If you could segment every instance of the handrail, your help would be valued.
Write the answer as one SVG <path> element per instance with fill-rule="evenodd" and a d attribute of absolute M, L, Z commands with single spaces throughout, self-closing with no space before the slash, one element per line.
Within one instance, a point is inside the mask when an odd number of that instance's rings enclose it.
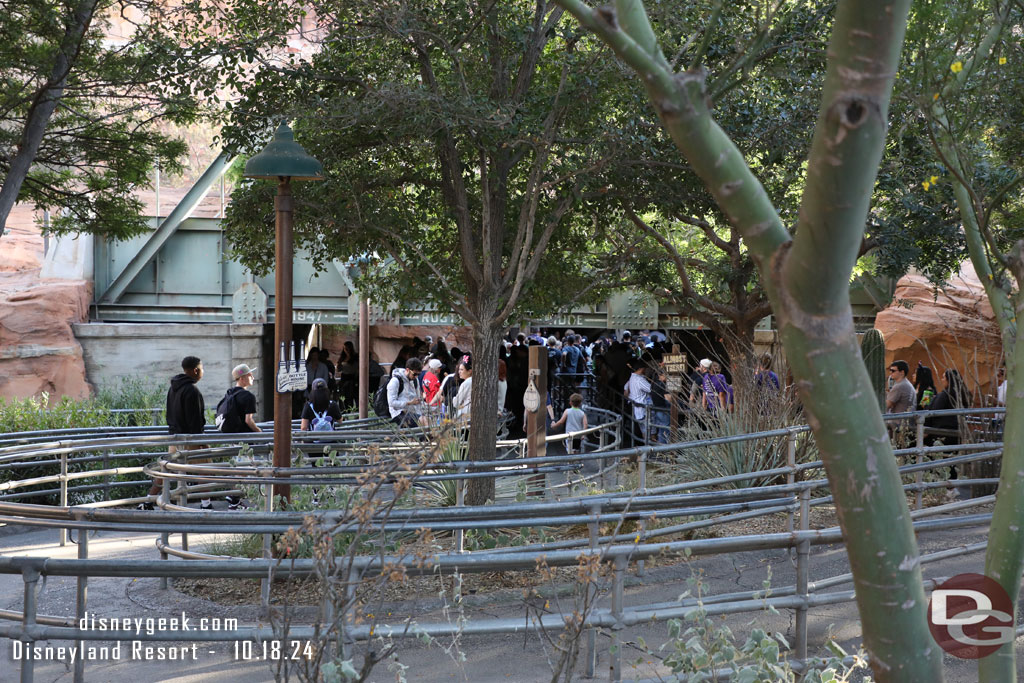
<path fill-rule="evenodd" d="M 803 425 L 757 433 L 678 443 L 622 448 L 613 440 L 600 444 L 601 451 L 493 461 L 453 461 L 432 464 L 417 480 L 464 482 L 475 477 L 514 478 L 561 472 L 593 464 L 634 462 L 639 479 L 635 490 L 589 493 L 558 500 L 531 500 L 472 507 L 395 509 L 370 521 L 364 529 L 390 535 L 429 527 L 436 533 L 454 532 L 455 551 L 417 558 L 365 555 L 352 558 L 350 567 L 358 573 L 378 571 L 390 562 L 410 573 L 533 570 L 542 555 L 549 566 L 572 566 L 583 556 L 596 554 L 614 567 L 612 608 L 596 609 L 584 617 L 586 626 L 611 629 L 613 645 L 622 626 L 683 615 L 693 605 L 637 605 L 622 609 L 622 576 L 628 566 L 666 553 L 701 555 L 784 547 L 795 551 L 798 572 L 807 567 L 812 546 L 843 542 L 838 528 L 810 530 L 809 508 L 831 498 L 810 496 L 828 485 L 824 478 L 800 480 L 806 473 L 823 468 L 821 462 L 799 463 L 794 460 L 767 470 L 648 488 L 645 471 L 658 457 L 691 449 L 761 439 L 784 439 L 791 444 L 808 429 Z M 72 481 L 141 471 L 165 478 L 165 492 L 173 481 L 181 482 L 183 495 L 220 484 L 227 491 L 240 484 L 359 485 L 356 477 L 372 466 L 365 452 L 366 440 L 385 436 L 362 425 L 344 434 L 300 433 L 296 443 L 301 452 L 328 447 L 348 450 L 341 463 L 323 467 L 226 466 L 223 462 L 196 463 L 197 458 L 228 458 L 244 447 L 259 455 L 268 449 L 268 434 L 177 436 L 135 433 L 119 437 L 93 433 L 67 434 L 45 443 L 0 446 L 0 474 L 26 463 L 59 468 L 61 472 L 0 484 L 0 492 L 58 482 L 65 501 Z M 40 528 L 147 532 L 160 535 L 156 546 L 164 560 L 156 563 L 89 559 L 86 546 L 81 560 L 0 557 L 0 573 L 22 573 L 27 595 L 38 575 L 93 576 L 268 576 L 268 571 L 283 577 L 311 571 L 312 561 L 300 559 L 284 564 L 268 559 L 218 559 L 170 542 L 171 535 L 203 533 L 272 534 L 300 526 L 310 515 L 324 525 L 345 524 L 345 514 L 338 511 L 292 512 L 281 511 L 207 512 L 178 507 L 162 496 L 164 509 L 150 512 L 113 508 L 4 502 L 0 494 L 0 523 L 19 523 Z M 996 483 L 994 478 L 923 482 L 920 472 L 1000 458 L 1002 445 L 998 442 L 924 447 L 920 428 L 916 446 L 895 451 L 901 474 L 914 479 L 903 488 L 918 493 L 929 488 Z M 520 527 L 562 528 L 584 525 L 590 530 L 587 538 L 550 541 L 487 551 L 465 552 L 461 544 L 467 532 Z M 681 541 L 657 541 L 677 533 L 774 513 L 787 514 L 791 532 Z M 26 599 L 24 619 L 33 623 L 31 627 L 0 624 L 0 636 L 30 640 L 53 638 L 117 639 L 114 631 L 101 636 L 60 625 L 62 617 L 38 617 L 34 600 Z M 939 519 L 924 518 L 992 502 L 989 496 L 915 511 L 914 528 L 921 533 L 986 525 L 991 515 L 975 514 Z M 812 606 L 852 601 L 852 591 L 812 595 L 793 586 L 775 587 L 772 605 L 805 615 Z M 524 628 L 523 620 L 492 619 L 461 626 L 441 623 L 420 624 L 426 633 L 512 633 Z M 710 614 L 763 610 L 766 600 L 748 594 L 706 599 Z M 385 623 L 344 624 L 346 637 L 358 640 L 389 631 L 398 636 L 416 634 Z M 189 634 L 186 641 L 272 637 L 273 630 L 252 626 L 228 633 Z M 108 467 L 98 471 L 68 472 L 68 466 L 141 457 L 153 461 L 139 467 Z M 163 449 L 170 445 L 203 444 L 208 448 L 185 452 L 182 461 L 134 449 Z M 565 627 L 560 614 L 525 623 L 526 629 Z M 762 477 L 774 477 L 786 483 L 757 487 L 719 488 Z M 962 409 L 930 413 L 974 416 L 1000 414 L 1001 409 Z M 806 652 L 806 619 L 797 619 L 796 651 Z M 600 533 L 602 523 L 618 527 L 624 522 L 638 522 L 637 531 Z M 943 558 L 980 551 L 981 543 L 937 553 Z M 818 580 L 816 589 L 849 581 L 848 573 Z M 924 422 L 924 412 L 887 416 Z M 391 431 L 394 448 L 415 446 Z M 672 522 L 659 528 L 647 528 L 651 516 Z M 323 627 L 292 626 L 293 636 Z M 32 680 L 31 664 L 23 662 L 23 680 Z M 176 639 L 165 631 L 151 640 Z M 563 440 L 572 436 L 558 433 L 548 440 Z M 389 462 L 385 450 L 375 466 Z M 0 611 L 0 620 L 19 615 Z M 600 426 L 585 431 L 602 436 Z"/>

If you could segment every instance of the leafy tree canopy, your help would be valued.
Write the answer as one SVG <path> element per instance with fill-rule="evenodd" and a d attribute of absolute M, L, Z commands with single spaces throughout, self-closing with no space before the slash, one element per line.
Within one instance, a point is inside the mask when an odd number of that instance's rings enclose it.
<path fill-rule="evenodd" d="M 252 29 L 232 42 L 219 35 L 222 26 L 253 27 L 243 11 L 227 2 L 204 8 L 191 3 L 175 6 L 149 0 L 7 0 L 0 16 L 0 157 L 0 227 L 16 200 L 57 211 L 51 229 L 57 233 L 80 231 L 125 238 L 146 230 L 141 204 L 133 194 L 138 187 L 149 185 L 154 163 L 171 173 L 180 171 L 185 145 L 170 132 L 171 126 L 194 123 L 209 103 L 214 105 L 223 74 L 241 69 L 263 43 L 262 34 Z"/>

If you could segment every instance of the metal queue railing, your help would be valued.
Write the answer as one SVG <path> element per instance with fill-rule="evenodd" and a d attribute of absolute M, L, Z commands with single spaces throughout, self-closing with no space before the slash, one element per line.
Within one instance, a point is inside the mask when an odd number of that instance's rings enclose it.
<path fill-rule="evenodd" d="M 426 476 L 453 479 L 462 487 L 470 478 L 532 476 L 547 468 L 581 467 L 588 462 L 634 462 L 637 484 L 631 491 L 613 491 L 556 500 L 464 507 L 429 509 L 395 509 L 374 524 L 382 533 L 424 528 L 453 535 L 453 551 L 428 558 L 356 556 L 353 567 L 360 578 L 399 563 L 410 574 L 534 569 L 541 555 L 550 567 L 577 565 L 581 555 L 597 554 L 612 566 L 608 605 L 585 615 L 588 632 L 585 666 L 592 677 L 597 658 L 596 629 L 609 632 L 610 679 L 621 680 L 620 632 L 627 627 L 683 616 L 699 606 L 709 614 L 757 612 L 768 606 L 795 610 L 794 657 L 798 663 L 808 661 L 807 614 L 815 606 L 853 601 L 853 591 L 820 592 L 853 581 L 848 573 L 811 582 L 809 574 L 811 547 L 843 542 L 838 528 L 810 530 L 810 508 L 830 502 L 830 495 L 812 495 L 827 487 L 827 480 L 807 476 L 822 469 L 822 462 L 796 463 L 796 439 L 808 427 L 796 426 L 779 430 L 688 442 L 510 460 L 442 462 Z M 0 522 L 79 531 L 78 560 L 0 557 L 0 573 L 21 573 L 25 587 L 23 611 L 0 613 L 21 623 L 0 624 L 0 636 L 31 643 L 40 640 L 121 640 L 129 634 L 80 630 L 68 618 L 38 615 L 35 590 L 41 575 L 78 576 L 77 618 L 86 611 L 85 588 L 90 576 L 160 577 L 163 583 L 175 576 L 309 576 L 314 570 L 312 560 L 294 560 L 283 566 L 273 559 L 214 559 L 186 548 L 188 533 L 271 534 L 300 526 L 308 512 L 197 512 L 173 507 L 170 485 L 212 484 L 231 491 L 236 484 L 351 485 L 360 464 L 320 468 L 226 467 L 187 460 L 239 452 L 233 437 L 206 434 L 182 439 L 154 436 L 68 439 L 44 444 L 20 444 L 0 448 L 0 469 L 32 457 L 60 468 L 60 474 L 37 478 L 36 484 L 60 482 L 63 500 L 74 478 L 65 465 L 79 453 L 196 443 L 212 445 L 205 451 L 191 451 L 183 463 L 164 457 L 140 470 L 165 478 L 161 512 L 104 509 L 105 505 L 132 504 L 135 498 L 84 506 L 31 506 L 9 501 L 20 481 L 0 485 Z M 624 575 L 629 566 L 663 554 L 705 555 L 788 548 L 795 558 L 796 580 L 792 586 L 773 587 L 771 598 L 755 591 L 705 596 L 671 603 L 623 606 Z M 924 413 L 886 416 L 915 422 L 915 445 L 896 451 L 902 474 L 914 480 L 903 487 L 914 494 L 914 526 L 919 534 L 986 524 L 991 515 L 977 514 L 935 520 L 930 517 L 987 504 L 993 495 L 924 508 L 923 493 L 932 488 L 995 484 L 993 477 L 924 482 L 924 471 L 999 459 L 1002 445 L 997 442 L 925 447 Z M 648 488 L 647 466 L 694 448 L 779 437 L 787 439 L 787 464 L 773 469 Z M 351 642 L 389 633 L 392 637 L 555 630 L 566 627 L 562 614 L 523 618 L 475 620 L 467 624 L 440 623 L 420 624 L 413 630 L 397 624 L 342 624 L 338 639 Z M 466 553 L 462 540 L 466 531 L 513 527 L 564 527 L 587 524 L 588 537 Z M 156 533 L 162 562 L 88 559 L 89 530 L 138 531 Z M 682 541 L 657 542 L 662 537 L 775 512 L 787 514 L 787 532 Z M 281 637 L 265 627 L 250 626 L 229 632 L 157 632 L 152 640 L 224 641 Z M 981 551 L 983 542 L 923 555 L 922 564 Z M 365 444 L 374 431 L 363 428 L 332 437 L 342 445 Z M 927 415 L 958 415 L 970 420 L 1003 412 L 999 409 L 937 411 Z M 625 521 L 637 522 L 637 532 L 601 535 L 601 524 L 619 525 Z M 748 480 L 776 477 L 786 482 L 768 486 L 722 489 Z M 289 638 L 309 637 L 320 625 L 290 627 Z M 266 435 L 256 434 L 247 448 L 267 450 Z M 33 661 L 22 661 L 22 681 L 33 681 Z M 323 524 L 338 522 L 337 513 L 315 512 Z M 667 527 L 647 528 L 650 518 L 673 520 Z M 75 681 L 84 680 L 84 661 L 75 661 Z M 120 468 L 109 468 L 89 475 L 113 476 Z M 182 535 L 182 546 L 171 546 L 171 535 Z M 298 439 L 298 449 L 310 445 Z M 607 445 L 619 442 L 606 436 Z"/>

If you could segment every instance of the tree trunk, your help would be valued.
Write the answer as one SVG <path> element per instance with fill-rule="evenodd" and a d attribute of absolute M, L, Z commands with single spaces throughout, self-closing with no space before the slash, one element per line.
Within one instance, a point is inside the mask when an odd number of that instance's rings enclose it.
<path fill-rule="evenodd" d="M 47 81 L 37 93 L 30 107 L 22 132 L 17 151 L 12 160 L 0 190 L 0 236 L 2 236 L 8 216 L 17 200 L 22 185 L 35 159 L 50 120 L 64 91 L 69 73 L 73 68 L 83 41 L 96 9 L 97 0 L 82 0 L 74 10 L 69 20 L 60 46 L 55 55 L 53 67 Z"/>
<path fill-rule="evenodd" d="M 1024 438 L 1024 399 L 1019 388 L 1024 386 L 1024 344 L 1015 344 L 1007 363 L 1008 390 L 1004 426 L 1001 475 L 990 529 L 985 561 L 985 575 L 997 581 L 1007 592 L 1016 611 L 1021 583 L 1021 568 L 1024 563 L 1024 537 L 1020 531 L 1024 514 L 1024 449 L 1021 445 Z M 1011 683 L 1017 680 L 1015 645 L 1012 641 L 1002 646 L 995 654 L 979 659 L 979 680 L 988 683 Z M 1022 296 L 1018 294 L 1018 311 Z"/>
<path fill-rule="evenodd" d="M 471 422 L 469 441 L 469 459 L 477 461 L 494 460 L 496 453 L 497 421 L 497 384 L 499 352 L 504 327 L 490 319 L 487 323 L 473 325 L 473 372 Z M 466 505 L 481 505 L 495 498 L 495 482 L 493 478 L 469 479 L 466 495 Z"/>
<path fill-rule="evenodd" d="M 654 106 L 673 139 L 743 238 L 759 269 L 779 325 L 784 347 L 828 474 L 854 578 L 866 649 L 878 681 L 942 681 L 941 653 L 928 630 L 918 548 L 892 450 L 856 342 L 849 299 L 849 276 L 857 257 L 884 142 L 889 99 L 905 31 L 910 0 L 839 0 L 833 25 L 822 103 L 808 161 L 807 179 L 795 238 L 787 232 L 768 196 L 737 147 L 710 115 L 703 69 L 675 73 L 658 46 L 640 0 L 615 0 L 613 13 L 606 5 L 598 11 L 577 0 L 557 0 L 613 47 L 620 58 L 637 70 Z"/>

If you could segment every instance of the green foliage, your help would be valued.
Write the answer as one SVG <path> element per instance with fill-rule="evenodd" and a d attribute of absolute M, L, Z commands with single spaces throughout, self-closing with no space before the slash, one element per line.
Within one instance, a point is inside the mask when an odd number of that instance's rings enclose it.
<path fill-rule="evenodd" d="M 701 601 L 702 581 L 698 574 L 687 580 L 697 597 L 698 606 L 688 613 L 684 619 L 670 619 L 667 623 L 669 639 L 659 648 L 658 653 L 664 653 L 663 662 L 674 675 L 686 674 L 688 681 L 720 681 L 727 675 L 729 681 L 736 683 L 772 683 L 801 681 L 819 683 L 840 683 L 852 680 L 856 674 L 858 679 L 870 683 L 870 677 L 859 677 L 868 664 L 862 655 L 856 655 L 850 665 L 844 664 L 847 653 L 834 642 L 829 642 L 830 655 L 823 662 L 821 668 L 813 668 L 800 678 L 781 654 L 781 650 L 790 646 L 780 633 L 772 635 L 759 628 L 752 629 L 743 644 L 739 645 L 731 629 L 708 614 Z M 689 590 L 680 599 L 689 595 Z"/>
<path fill-rule="evenodd" d="M 108 410 L 132 410 L 136 413 L 115 416 L 116 424 L 140 425 L 153 424 L 165 424 L 166 397 L 167 389 L 165 385 L 156 382 L 147 376 L 131 376 L 120 378 L 115 384 L 102 386 L 96 390 L 95 401 Z M 212 422 L 212 418 L 208 416 L 207 423 Z"/>
<path fill-rule="evenodd" d="M 174 129 L 196 123 L 216 102 L 226 73 L 244 73 L 244 64 L 253 59 L 265 40 L 246 15 L 246 8 L 231 0 L 214 3 L 163 3 L 152 0 L 80 2 L 72 1 L 5 0 L 0 18 L 0 62 L 5 66 L 0 79 L 0 169 L 5 195 L 16 190 L 17 200 L 55 210 L 52 233 L 88 232 L 123 239 L 149 230 L 136 190 L 151 185 L 153 167 L 172 175 L 183 171 L 186 145 Z M 18 150 L 32 148 L 35 139 L 39 149 L 22 172 L 10 172 Z M 46 103 L 55 101 L 57 107 L 46 117 Z M 231 36 L 219 24 L 239 30 Z M 279 2 L 275 8 L 288 8 L 289 2 Z"/>
<path fill-rule="evenodd" d="M 65 396 L 52 406 L 48 405 L 49 396 L 45 392 L 39 396 L 22 399 L 0 397 L 0 433 L 7 434 L 21 432 L 93 427 L 111 424 L 111 416 L 106 406 L 93 399 L 78 401 Z"/>
<path fill-rule="evenodd" d="M 648 116 L 624 115 L 628 111 L 642 111 L 639 98 L 622 85 L 617 66 L 594 59 L 603 49 L 556 10 L 525 2 L 500 3 L 481 15 L 473 2 L 404 4 L 334 0 L 326 8 L 322 48 L 311 63 L 296 61 L 285 70 L 265 69 L 237 107 L 223 135 L 246 152 L 258 148 L 252 117 L 294 116 L 297 139 L 326 166 L 326 182 L 297 187 L 296 244 L 311 249 L 318 263 L 372 253 L 392 259 L 368 269 L 359 285 L 374 298 L 389 301 L 432 300 L 449 309 L 467 305 L 486 320 L 512 302 L 515 316 L 550 313 L 577 297 L 593 301 L 609 281 L 593 275 L 606 271 L 609 245 L 619 237 L 621 222 L 607 207 L 612 184 L 630 173 L 645 138 L 666 140 Z M 245 182 L 235 194 L 226 225 L 237 253 L 258 272 L 270 269 L 273 255 L 272 186 Z M 528 277 L 514 278 L 522 258 Z M 490 269 L 494 272 L 482 278 L 473 268 Z M 362 16 L 358 24 L 340 17 Z M 550 24 L 540 33 L 536 22 Z M 513 292 L 513 278 L 523 287 Z"/>
<path fill-rule="evenodd" d="M 680 481 L 696 481 L 783 467 L 787 465 L 788 447 L 786 435 L 769 438 L 722 444 L 711 444 L 685 450 L 673 456 L 675 465 L 673 471 Z M 708 417 L 702 425 L 695 416 L 679 433 L 679 441 L 701 441 L 786 428 L 803 420 L 799 406 L 781 392 L 772 392 L 771 396 L 761 396 L 754 400 L 737 400 L 734 411 L 725 413 L 716 418 Z M 819 457 L 812 435 L 806 432 L 796 435 L 796 459 L 798 463 L 814 461 Z M 731 483 L 726 486 L 738 488 L 779 483 L 785 476 L 776 475 L 772 477 L 756 477 Z"/>
<path fill-rule="evenodd" d="M 417 482 L 415 486 L 424 495 L 420 498 L 433 507 L 451 507 L 457 504 L 458 487 L 462 484 L 462 480 L 447 479 L 445 480 Z M 433 439 L 437 446 L 435 451 L 438 455 L 438 463 L 448 463 L 467 460 L 467 443 L 464 435 L 453 429 L 439 431 Z"/>
<path fill-rule="evenodd" d="M 162 424 L 165 401 L 165 390 L 144 377 L 124 377 L 117 384 L 100 388 L 93 398 L 78 400 L 65 396 L 55 403 L 50 404 L 49 395 L 44 392 L 38 396 L 21 399 L 0 397 L 0 433 L 4 433 L 111 426 L 145 425 L 152 423 L 151 408 L 160 410 L 158 424 Z M 132 413 L 114 414 L 110 411 L 115 409 L 137 411 Z"/>
<path fill-rule="evenodd" d="M 47 394 L 23 399 L 0 399 L 0 434 L 112 426 L 148 425 L 152 422 L 151 408 L 159 407 L 161 423 L 164 400 L 163 390 L 148 383 L 146 378 L 130 377 L 113 386 L 101 389 L 93 399 L 75 400 L 65 396 L 51 405 Z M 74 458 L 85 458 L 99 456 L 99 452 L 74 455 L 68 467 L 69 473 L 103 469 L 107 467 L 134 467 L 150 461 L 147 457 L 103 461 L 100 457 L 90 462 L 73 462 Z M 50 464 L 0 471 L 0 482 L 53 475 L 58 473 L 56 465 Z M 80 504 L 102 500 L 106 493 L 102 490 L 96 489 L 89 491 L 69 491 L 69 504 Z M 109 482 L 140 480 L 141 474 L 109 475 Z M 58 501 L 56 494 L 47 494 L 27 501 L 55 505 Z M 74 480 L 69 486 L 88 486 L 104 483 L 102 478 Z M 57 482 L 23 489 L 17 489 L 16 493 L 57 488 Z M 112 489 L 111 494 L 136 495 L 142 491 Z M 133 412 L 113 414 L 112 409 L 125 409 Z M 154 453 L 167 451 L 162 447 L 153 449 Z M 108 455 L 117 455 L 122 452 L 114 450 Z M 147 450 L 136 448 L 131 453 Z"/>
<path fill-rule="evenodd" d="M 864 333 L 861 339 L 861 354 L 870 379 L 881 409 L 884 411 L 887 382 L 887 367 L 885 359 L 885 339 L 879 330 L 873 328 Z"/>

